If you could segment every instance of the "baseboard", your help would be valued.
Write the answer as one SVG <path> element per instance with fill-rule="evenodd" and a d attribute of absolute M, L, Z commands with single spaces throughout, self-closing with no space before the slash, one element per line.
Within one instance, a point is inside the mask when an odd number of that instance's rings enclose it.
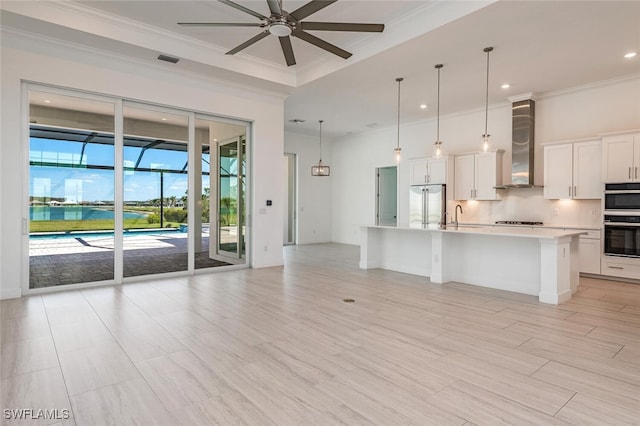
<path fill-rule="evenodd" d="M 21 288 L 10 288 L 6 289 L 0 289 L 0 300 L 11 299 L 19 298 L 22 297 L 22 292 Z"/>

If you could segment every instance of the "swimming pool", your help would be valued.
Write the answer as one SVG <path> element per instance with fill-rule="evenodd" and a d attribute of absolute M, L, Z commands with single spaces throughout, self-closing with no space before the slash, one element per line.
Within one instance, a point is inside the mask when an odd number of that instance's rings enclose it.
<path fill-rule="evenodd" d="M 91 206 L 30 206 L 29 210 L 30 220 L 35 221 L 58 220 L 91 220 L 114 219 L 114 212 L 112 208 Z M 145 214 L 130 211 L 126 211 L 122 214 L 125 219 L 134 218 L 144 218 Z"/>
<path fill-rule="evenodd" d="M 70 232 L 59 232 L 37 233 L 33 233 L 29 235 L 29 239 L 58 239 L 81 238 L 112 238 L 116 234 L 112 231 L 72 231 Z M 147 235 L 155 235 L 178 234 L 186 232 L 177 228 L 175 229 L 167 229 L 164 228 L 160 229 L 148 229 L 126 230 L 123 233 L 123 237 Z"/>

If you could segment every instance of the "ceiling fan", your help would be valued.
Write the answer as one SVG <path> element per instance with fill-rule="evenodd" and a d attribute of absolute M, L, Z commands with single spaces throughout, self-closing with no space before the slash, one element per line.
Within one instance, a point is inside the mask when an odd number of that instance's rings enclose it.
<path fill-rule="evenodd" d="M 295 56 L 292 47 L 290 36 L 294 36 L 329 52 L 346 59 L 350 57 L 351 53 L 313 35 L 305 31 L 314 30 L 323 31 L 370 32 L 382 32 L 385 24 L 347 23 L 323 22 L 311 22 L 302 20 L 337 1 L 338 0 L 313 0 L 290 13 L 282 9 L 282 0 L 266 0 L 271 14 L 267 16 L 229 0 L 217 0 L 222 3 L 258 18 L 261 22 L 251 23 L 223 23 L 201 22 L 179 22 L 178 25 L 185 26 L 239 27 L 256 27 L 263 28 L 263 31 L 241 44 L 225 53 L 231 55 L 239 52 L 271 34 L 278 36 L 287 65 L 291 66 L 296 64 Z"/>

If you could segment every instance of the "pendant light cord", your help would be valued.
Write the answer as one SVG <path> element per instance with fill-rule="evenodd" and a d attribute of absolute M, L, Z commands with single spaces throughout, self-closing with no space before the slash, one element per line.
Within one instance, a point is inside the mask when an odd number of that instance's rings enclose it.
<path fill-rule="evenodd" d="M 397 111 L 397 122 L 398 126 L 397 127 L 397 148 L 399 148 L 400 136 L 400 84 L 403 80 L 403 78 L 395 78 L 398 83 L 398 90 Z"/>
<path fill-rule="evenodd" d="M 320 148 L 320 157 L 319 162 L 321 165 L 322 161 L 322 126 L 323 120 L 319 120 L 319 124 L 320 128 L 319 132 Z"/>
<path fill-rule="evenodd" d="M 436 68 L 438 73 L 437 84 L 437 138 L 436 143 L 440 142 L 439 134 L 440 124 L 439 126 L 440 106 L 440 71 L 443 66 L 443 64 L 439 64 L 435 65 L 435 69 Z"/>
<path fill-rule="evenodd" d="M 486 86 L 486 91 L 485 114 L 485 135 L 483 136 L 487 137 L 488 135 L 488 105 L 489 83 L 489 59 L 490 53 L 493 49 L 493 47 L 487 47 L 483 49 L 485 50 L 483 51 L 487 53 L 487 59 Z"/>

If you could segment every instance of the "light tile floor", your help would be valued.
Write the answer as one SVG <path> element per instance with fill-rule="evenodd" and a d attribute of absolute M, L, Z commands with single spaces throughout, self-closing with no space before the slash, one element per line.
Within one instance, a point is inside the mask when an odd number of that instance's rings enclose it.
<path fill-rule="evenodd" d="M 540 304 L 536 297 L 459 284 L 433 285 L 426 278 L 380 270 L 358 270 L 358 247 L 333 244 L 285 247 L 286 267 L 236 271 L 43 295 L 0 302 L 2 333 L 1 395 L 3 408 L 70 410 L 71 418 L 59 423 L 66 425 L 190 425 L 231 424 L 274 425 L 397 424 L 510 425 L 540 424 L 640 424 L 640 285 L 583 278 L 578 292 L 570 302 L 557 306 Z M 3 419 L 2 424 L 54 424 L 58 421 L 19 421 Z"/>

